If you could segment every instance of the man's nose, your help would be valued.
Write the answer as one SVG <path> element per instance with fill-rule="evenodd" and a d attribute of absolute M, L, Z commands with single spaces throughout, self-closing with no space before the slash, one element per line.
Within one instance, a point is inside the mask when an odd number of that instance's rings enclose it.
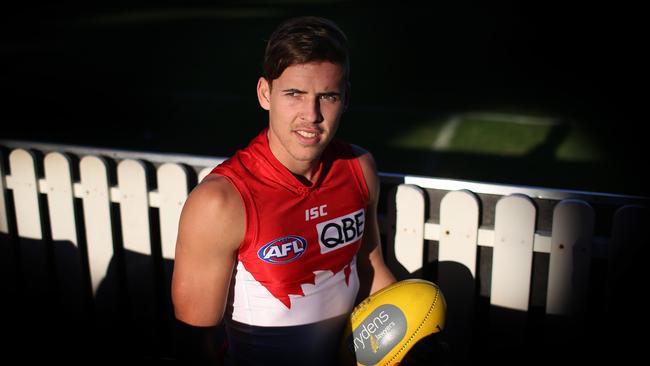
<path fill-rule="evenodd" d="M 318 123 L 322 122 L 324 118 L 321 112 L 320 100 L 317 96 L 316 98 L 306 98 L 303 104 L 301 114 L 301 118 L 307 122 Z"/>

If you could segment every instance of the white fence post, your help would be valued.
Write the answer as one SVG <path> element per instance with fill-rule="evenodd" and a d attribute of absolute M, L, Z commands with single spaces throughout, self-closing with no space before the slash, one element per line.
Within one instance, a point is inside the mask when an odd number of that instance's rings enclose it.
<path fill-rule="evenodd" d="M 418 186 L 402 184 L 398 187 L 396 195 L 396 209 L 397 213 L 396 218 L 395 247 L 395 256 L 399 263 L 410 273 L 412 273 L 422 268 L 423 262 L 424 229 L 425 213 L 425 198 L 424 193 Z"/>
<path fill-rule="evenodd" d="M 525 343 L 525 333 L 528 320 L 527 313 L 529 307 L 533 256 L 533 245 L 536 221 L 536 209 L 530 197 L 518 194 L 512 194 L 501 198 L 497 203 L 495 210 L 494 237 L 491 280 L 489 320 L 490 324 L 487 340 L 491 348 L 500 352 L 510 349 L 519 347 Z"/>
<path fill-rule="evenodd" d="M 584 305 L 587 295 L 595 216 L 592 207 L 584 201 L 567 199 L 562 201 L 556 205 L 553 211 L 553 219 L 546 308 L 546 314 L 563 315 L 576 314 Z"/>
<path fill-rule="evenodd" d="M 441 201 L 440 208 L 440 238 L 439 261 L 451 261 L 459 263 L 466 267 L 473 279 L 476 275 L 477 242 L 479 218 L 479 204 L 475 195 L 468 191 L 454 191 L 446 194 Z"/>
<path fill-rule="evenodd" d="M 150 234 L 151 230 L 149 212 L 149 197 L 146 170 L 145 166 L 141 161 L 127 159 L 121 161 L 117 166 L 117 177 L 119 193 L 120 214 L 124 248 L 125 269 L 127 278 L 127 293 L 130 305 L 131 327 L 134 334 L 130 334 L 129 338 L 138 343 L 138 347 L 143 354 L 150 354 L 156 341 L 155 331 L 156 327 L 155 321 L 157 313 L 155 290 L 156 286 Z"/>
<path fill-rule="evenodd" d="M 215 168 L 213 167 L 207 167 L 202 169 L 201 169 L 198 174 L 198 183 L 199 183 Z"/>
<path fill-rule="evenodd" d="M 162 253 L 164 259 L 173 259 L 175 255 L 175 244 L 177 236 L 179 219 L 185 201 L 188 195 L 188 174 L 187 170 L 178 164 L 167 163 L 160 166 L 157 171 L 159 201 Z"/>
<path fill-rule="evenodd" d="M 11 173 L 11 186 L 13 194 L 18 234 L 21 238 L 35 239 L 39 240 L 43 239 L 41 215 L 38 200 L 38 183 L 36 175 L 35 158 L 32 153 L 22 149 L 16 149 L 11 152 L 9 158 Z"/>
<path fill-rule="evenodd" d="M 92 156 L 84 156 L 80 162 L 80 176 L 82 188 L 84 218 L 91 280 L 93 294 L 97 295 L 97 289 L 106 276 L 109 264 L 113 255 L 113 235 L 110 211 L 110 196 L 107 165 L 103 158 Z"/>
<path fill-rule="evenodd" d="M 438 256 L 438 282 L 447 301 L 447 324 L 444 335 L 460 354 L 467 354 L 471 343 L 476 279 L 477 242 L 479 219 L 479 201 L 473 193 L 465 190 L 448 192 L 442 199 L 440 205 L 440 232 Z"/>
<path fill-rule="evenodd" d="M 70 161 L 68 157 L 58 152 L 54 152 L 46 155 L 44 159 L 44 168 L 47 185 L 47 196 L 49 211 L 50 222 L 53 240 L 63 241 L 67 241 L 77 247 L 78 245 L 77 229 L 75 223 L 75 217 L 73 200 L 74 195 L 73 188 Z"/>
<path fill-rule="evenodd" d="M 497 203 L 495 214 L 495 235 L 493 257 L 491 287 L 491 304 L 505 308 L 524 311 L 528 310 L 531 277 L 536 210 L 530 198 L 516 194 L 501 198 Z"/>
<path fill-rule="evenodd" d="M 10 181 L 13 195 L 20 249 L 22 259 L 24 284 L 23 293 L 30 305 L 40 302 L 44 303 L 47 295 L 49 264 L 46 245 L 43 241 L 41 210 L 38 197 L 39 191 L 38 179 L 36 173 L 36 164 L 34 154 L 24 149 L 16 149 L 9 154 L 9 161 L 11 172 L 11 177 Z"/>
<path fill-rule="evenodd" d="M 5 198 L 6 187 L 5 184 L 6 178 L 6 174 L 4 164 L 4 155 L 0 150 L 0 233 L 9 234 L 8 218 L 7 213 L 8 215 Z"/>
<path fill-rule="evenodd" d="M 56 151 L 46 155 L 44 159 L 44 170 L 47 189 L 47 197 L 51 231 L 54 249 L 55 267 L 57 275 L 58 298 L 62 309 L 67 316 L 79 319 L 83 319 L 85 315 L 85 299 L 89 295 L 84 278 L 84 263 L 79 249 L 77 225 L 74 204 L 74 194 L 72 178 L 71 163 L 69 157 Z"/>
<path fill-rule="evenodd" d="M 137 253 L 150 256 L 151 250 L 148 192 L 147 181 L 144 164 L 139 161 L 127 159 L 120 162 L 117 167 L 117 176 L 119 192 L 120 215 L 124 247 L 127 250 Z"/>

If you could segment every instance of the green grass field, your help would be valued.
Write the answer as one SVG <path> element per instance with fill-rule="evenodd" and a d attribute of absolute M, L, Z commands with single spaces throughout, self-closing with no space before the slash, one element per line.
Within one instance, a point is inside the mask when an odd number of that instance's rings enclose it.
<path fill-rule="evenodd" d="M 509 157 L 526 156 L 545 146 L 549 146 L 554 159 L 562 161 L 573 161 L 594 162 L 602 159 L 602 155 L 586 131 L 577 125 L 571 125 L 548 118 L 509 114 L 479 113 L 467 113 L 453 116 L 445 120 L 434 120 L 421 123 L 407 130 L 394 140 L 390 145 L 401 148 L 481 154 Z M 559 135 L 553 130 L 562 130 Z"/>

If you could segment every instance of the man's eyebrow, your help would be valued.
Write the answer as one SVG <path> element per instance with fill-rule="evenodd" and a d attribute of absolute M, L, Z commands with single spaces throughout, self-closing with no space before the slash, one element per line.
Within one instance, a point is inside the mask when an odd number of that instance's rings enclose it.
<path fill-rule="evenodd" d="M 341 92 L 333 91 L 332 92 L 328 92 L 318 93 L 318 95 L 323 96 L 340 96 L 341 94 Z"/>
<path fill-rule="evenodd" d="M 281 92 L 286 93 L 306 94 L 307 94 L 307 92 L 294 88 L 289 88 L 291 89 L 286 89 Z M 330 91 L 332 92 L 327 92 L 317 93 L 318 95 L 323 96 L 340 96 L 342 92 L 334 91 Z"/>
<path fill-rule="evenodd" d="M 307 92 L 298 89 L 292 88 L 288 89 L 286 89 L 281 92 L 286 93 L 291 93 L 306 94 Z"/>

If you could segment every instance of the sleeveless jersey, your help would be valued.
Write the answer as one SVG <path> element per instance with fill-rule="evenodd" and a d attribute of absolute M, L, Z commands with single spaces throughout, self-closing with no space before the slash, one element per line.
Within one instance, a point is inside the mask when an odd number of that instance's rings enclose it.
<path fill-rule="evenodd" d="M 231 347 L 241 358 L 251 356 L 249 348 L 258 349 L 255 353 L 268 355 L 269 349 L 283 349 L 278 355 L 286 354 L 286 349 L 297 349 L 285 342 L 300 343 L 306 357 L 313 359 L 315 353 L 329 352 L 323 360 L 331 356 L 332 349 L 327 350 L 325 344 L 338 340 L 343 330 L 344 323 L 352 309 L 359 285 L 356 269 L 356 254 L 361 244 L 364 230 L 368 192 L 361 167 L 350 146 L 337 139 L 332 140 L 323 153 L 313 186 L 306 186 L 275 158 L 268 145 L 266 128 L 248 146 L 214 169 L 211 173 L 225 176 L 235 187 L 241 196 L 246 212 L 246 232 L 238 253 L 238 259 L 229 301 L 230 319 L 226 318 L 226 326 Z M 298 363 L 292 358 L 279 363 L 287 364 Z M 248 364 L 245 360 L 237 359 L 237 363 Z M 268 358 L 260 361 L 270 365 Z"/>

